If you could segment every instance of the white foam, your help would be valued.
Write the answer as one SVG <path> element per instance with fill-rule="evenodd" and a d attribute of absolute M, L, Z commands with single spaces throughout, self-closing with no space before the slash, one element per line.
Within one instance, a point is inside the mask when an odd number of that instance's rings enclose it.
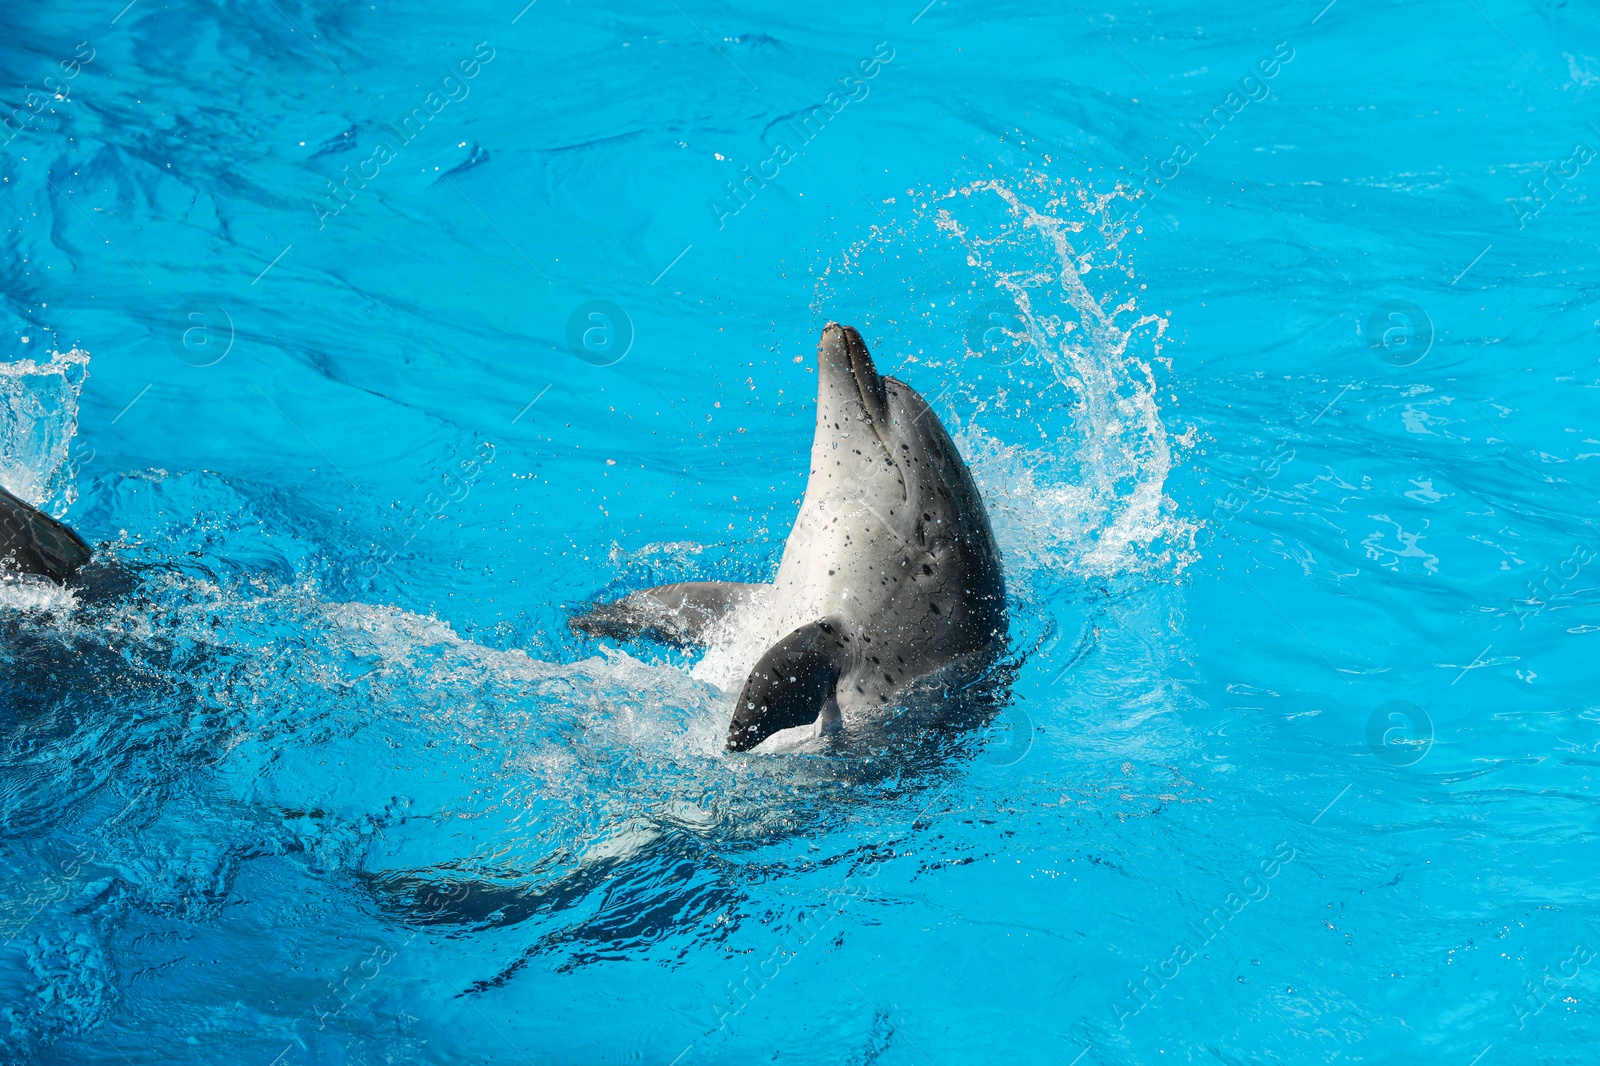
<path fill-rule="evenodd" d="M 0 581 L 0 611 L 12 611 L 25 614 L 55 616 L 69 616 L 78 605 L 75 592 L 46 579 L 23 576 L 17 577 L 9 575 Z"/>
<path fill-rule="evenodd" d="M 773 607 L 766 596 L 741 605 L 720 621 L 708 635 L 706 651 L 691 672 L 694 678 L 729 694 L 737 694 L 755 665 L 781 634 L 774 634 Z"/>

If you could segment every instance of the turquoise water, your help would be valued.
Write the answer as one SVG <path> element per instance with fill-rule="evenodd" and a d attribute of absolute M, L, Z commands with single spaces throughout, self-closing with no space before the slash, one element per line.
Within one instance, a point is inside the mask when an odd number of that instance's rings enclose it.
<path fill-rule="evenodd" d="M 877 11 L 661 6 L 209 4 L 10 5 L 0 50 L 5 257 L 0 482 L 64 518 L 137 576 L 134 592 L 106 603 L 5 588 L 0 723 L 0 1059 L 33 1063 L 340 1063 L 1579 1062 L 1593 1057 L 1600 911 L 1593 900 L 1597 594 L 1594 155 L 1600 150 L 1600 35 L 1581 5 L 1312 3 L 1235 13 L 1183 2 L 1123 10 L 912 3 Z M 729 699 L 681 653 L 577 641 L 564 624 L 575 604 L 672 579 L 770 577 L 805 484 L 818 332 L 833 318 L 860 327 L 883 369 L 921 389 L 959 442 L 986 497 L 1006 561 L 1016 672 L 1010 704 L 987 730 L 866 760 L 722 755 Z"/>

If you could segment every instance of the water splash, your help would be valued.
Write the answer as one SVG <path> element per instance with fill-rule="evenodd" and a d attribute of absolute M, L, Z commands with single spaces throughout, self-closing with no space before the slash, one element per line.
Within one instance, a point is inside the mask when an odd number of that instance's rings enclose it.
<path fill-rule="evenodd" d="M 36 615 L 48 621 L 54 621 L 71 613 L 77 606 L 77 592 L 47 579 L 30 579 L 10 574 L 0 581 L 0 613 L 9 611 Z"/>
<path fill-rule="evenodd" d="M 80 392 L 88 376 L 89 353 L 76 348 L 66 352 L 52 351 L 50 360 L 43 364 L 28 360 L 0 363 L 0 485 L 27 502 L 61 518 L 78 496 L 68 460 L 71 443 L 77 431 Z"/>
<path fill-rule="evenodd" d="M 907 222 L 879 225 L 827 266 L 819 279 L 814 312 L 834 303 L 858 308 L 893 299 L 901 306 L 878 318 L 876 332 L 891 346 L 912 347 L 894 373 L 913 382 L 945 420 L 985 496 L 1013 590 L 1027 597 L 1072 580 L 1179 571 L 1191 559 L 1196 524 L 1180 515 L 1163 486 L 1187 438 L 1169 435 L 1158 400 L 1158 367 L 1171 368 L 1161 351 L 1168 319 L 1140 309 L 1140 285 L 1120 246 L 1129 229 L 1113 220 L 1109 207 L 1129 195 L 1120 187 L 1109 194 L 1031 170 L 1019 178 L 985 178 L 940 190 L 912 190 L 913 209 Z M 895 271 L 910 294 L 878 295 Z"/>
<path fill-rule="evenodd" d="M 1026 380 L 1019 405 L 999 391 L 992 407 L 1016 421 L 1038 421 L 1048 447 L 1007 444 L 974 419 L 960 433 L 979 478 L 995 497 L 1012 551 L 1026 570 L 1040 575 L 1065 570 L 1098 577 L 1182 565 L 1172 549 L 1192 531 L 1163 492 L 1174 450 L 1161 416 L 1154 370 L 1168 323 L 1162 316 L 1142 311 L 1120 280 L 1136 276 L 1123 259 L 1119 244 L 1126 231 L 1109 223 L 1106 206 L 1121 193 L 1092 194 L 1075 183 L 1064 188 L 1034 173 L 1014 187 L 998 179 L 978 180 L 927 200 L 935 226 L 965 249 L 967 265 L 1012 305 L 1021 329 L 1001 330 L 1020 353 L 1012 377 L 1048 376 L 1041 390 Z M 1034 397 L 1048 396 L 1059 383 L 1065 396 L 1050 411 L 1035 410 Z M 1113 280 L 1101 283 L 1104 295 L 1092 294 L 1085 279 L 1093 273 Z M 982 358 L 969 332 L 968 358 Z"/>

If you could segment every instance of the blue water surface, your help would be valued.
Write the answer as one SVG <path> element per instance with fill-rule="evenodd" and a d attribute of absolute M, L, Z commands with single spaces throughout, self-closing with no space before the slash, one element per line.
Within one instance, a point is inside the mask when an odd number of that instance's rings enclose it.
<path fill-rule="evenodd" d="M 0 481 L 69 522 L 134 576 L 130 592 L 98 605 L 32 586 L 0 589 L 0 1060 L 14 1063 L 1242 1063 L 1593 1062 L 1600 972 L 1593 779 L 1600 757 L 1596 392 L 1600 224 L 1591 197 L 1600 149 L 1600 19 L 1592 5 L 1475 0 L 1261 5 L 725 5 L 685 0 L 588 4 L 73 2 L 7 6 L 0 41 L 0 203 L 4 209 Z M 832 319 L 860 327 L 882 368 L 918 387 L 954 434 L 984 492 L 1006 561 L 1015 683 L 987 729 L 862 757 L 723 755 L 730 698 L 685 652 L 578 640 L 565 625 L 576 604 L 675 579 L 769 579 L 805 488 L 819 330 Z"/>

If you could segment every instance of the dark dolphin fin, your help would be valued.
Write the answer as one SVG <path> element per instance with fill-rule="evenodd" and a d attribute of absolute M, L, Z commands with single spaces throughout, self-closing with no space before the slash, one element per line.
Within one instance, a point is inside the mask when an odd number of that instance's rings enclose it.
<path fill-rule="evenodd" d="M 24 574 L 41 575 L 63 584 L 90 560 L 92 551 L 86 543 L 66 526 L 0 488 L 0 569 L 18 570 Z"/>
<path fill-rule="evenodd" d="M 843 626 L 831 618 L 802 625 L 770 648 L 751 671 L 736 704 L 725 749 L 732 752 L 747 751 L 780 730 L 809 724 L 815 721 L 835 692 L 838 680 L 848 667 L 850 658 Z"/>
<path fill-rule="evenodd" d="M 757 584 L 718 582 L 691 582 L 666 585 L 634 592 L 614 603 L 598 605 L 573 618 L 568 624 L 574 632 L 623 640 L 639 637 L 666 643 L 695 645 L 703 643 L 710 628 L 740 603 L 747 602 L 767 587 Z"/>

